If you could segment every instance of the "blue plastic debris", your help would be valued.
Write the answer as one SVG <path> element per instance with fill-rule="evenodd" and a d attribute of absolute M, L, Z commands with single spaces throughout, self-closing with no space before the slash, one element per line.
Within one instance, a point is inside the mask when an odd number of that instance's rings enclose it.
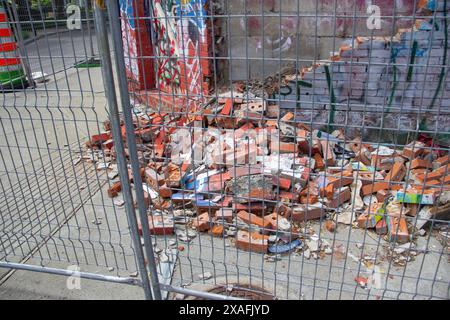
<path fill-rule="evenodd" d="M 271 253 L 285 253 L 290 251 L 294 249 L 302 244 L 301 240 L 297 239 L 288 244 L 280 245 L 274 244 L 276 245 L 269 246 L 268 251 Z"/>

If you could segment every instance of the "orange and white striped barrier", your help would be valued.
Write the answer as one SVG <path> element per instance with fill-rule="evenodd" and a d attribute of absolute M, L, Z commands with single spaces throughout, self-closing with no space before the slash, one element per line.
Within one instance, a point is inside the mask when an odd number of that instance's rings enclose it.
<path fill-rule="evenodd" d="M 0 5 L 0 88 L 4 90 L 15 89 L 21 89 L 27 86 L 28 84 L 22 64 L 14 34 L 9 24 L 7 15 L 4 7 Z"/>

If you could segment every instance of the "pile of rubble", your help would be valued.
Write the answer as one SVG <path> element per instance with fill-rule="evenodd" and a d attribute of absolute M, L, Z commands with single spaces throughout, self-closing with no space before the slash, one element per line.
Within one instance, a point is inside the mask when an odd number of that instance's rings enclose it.
<path fill-rule="evenodd" d="M 341 223 L 368 230 L 390 242 L 405 243 L 412 241 L 431 219 L 448 219 L 450 208 L 450 156 L 434 148 L 429 140 L 414 141 L 400 149 L 378 144 L 365 143 L 358 139 L 347 139 L 342 129 L 328 133 L 297 122 L 291 112 L 283 114 L 277 105 L 268 105 L 265 100 L 246 92 L 242 86 L 236 85 L 235 91 L 222 94 L 208 102 L 197 115 L 152 114 L 135 109 L 135 131 L 146 205 L 149 209 L 150 234 L 166 236 L 176 233 L 180 241 L 188 242 L 198 233 L 208 233 L 216 237 L 232 237 L 237 248 L 253 252 L 278 254 L 303 247 L 305 255 L 331 254 L 332 248 L 320 241 L 311 229 L 305 227 L 310 220 L 319 220 L 328 232 L 334 232 Z M 97 154 L 98 170 L 107 169 L 109 179 L 116 179 L 115 152 L 109 124 L 108 120 L 104 124 L 105 132 L 91 137 L 87 144 L 87 152 Z M 113 182 L 108 191 L 109 198 L 115 198 L 121 190 L 121 182 Z M 174 227 L 177 222 L 189 227 L 183 232 Z M 125 141 L 125 129 L 122 125 L 122 137 Z M 118 201 L 116 205 L 123 205 L 123 201 Z M 133 181 L 130 169 L 129 178 Z"/>

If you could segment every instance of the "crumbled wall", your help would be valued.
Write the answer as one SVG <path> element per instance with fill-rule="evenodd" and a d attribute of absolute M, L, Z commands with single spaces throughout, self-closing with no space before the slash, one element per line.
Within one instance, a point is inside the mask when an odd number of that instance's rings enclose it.
<path fill-rule="evenodd" d="M 297 78 L 302 80 L 297 88 L 296 82 L 292 81 L 282 88 L 280 95 L 274 97 L 283 108 L 296 108 L 297 119 L 325 126 L 341 127 L 346 129 L 348 134 L 361 134 L 360 128 L 364 128 L 362 134 L 383 135 L 379 138 L 402 138 L 398 133 L 398 129 L 406 135 L 418 129 L 436 134 L 438 138 L 449 140 L 445 134 L 450 132 L 450 78 L 448 70 L 449 56 L 448 42 L 450 7 L 444 12 L 441 0 L 435 17 L 418 21 L 414 27 L 409 29 L 400 29 L 396 37 L 359 37 L 352 46 L 343 45 L 340 49 L 340 54 L 333 57 L 331 62 L 320 63 L 305 69 Z M 291 102 L 297 100 L 301 103 Z"/>
<path fill-rule="evenodd" d="M 242 80 L 260 78 L 273 74 L 286 64 L 286 59 L 295 59 L 302 66 L 310 65 L 313 59 L 328 59 L 330 52 L 337 50 L 344 39 L 359 36 L 389 36 L 396 33 L 399 28 L 411 27 L 413 13 L 419 14 L 426 13 L 429 9 L 433 9 L 437 0 L 278 0 L 214 0 L 223 16 L 219 20 L 224 40 L 218 54 L 226 58 L 221 61 L 219 68 L 225 80 Z M 382 18 L 380 30 L 369 30 L 367 26 L 367 19 L 372 15 L 367 13 L 367 9 L 370 4 L 380 6 Z"/>

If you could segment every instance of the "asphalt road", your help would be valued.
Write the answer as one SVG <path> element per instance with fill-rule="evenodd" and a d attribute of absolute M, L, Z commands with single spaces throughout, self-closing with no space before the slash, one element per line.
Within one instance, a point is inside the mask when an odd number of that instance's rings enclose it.
<path fill-rule="evenodd" d="M 34 41 L 27 40 L 25 45 L 26 51 L 26 57 L 29 62 L 32 72 L 43 72 L 49 74 L 59 73 L 72 67 L 76 62 L 80 62 L 88 59 L 92 57 L 92 53 L 97 54 L 97 43 L 94 30 L 92 28 L 92 38 L 89 37 L 88 29 L 71 31 L 64 27 L 60 27 L 57 29 L 51 29 L 44 35 L 38 35 L 38 38 Z M 91 45 L 91 38 L 92 40 L 92 48 Z"/>

